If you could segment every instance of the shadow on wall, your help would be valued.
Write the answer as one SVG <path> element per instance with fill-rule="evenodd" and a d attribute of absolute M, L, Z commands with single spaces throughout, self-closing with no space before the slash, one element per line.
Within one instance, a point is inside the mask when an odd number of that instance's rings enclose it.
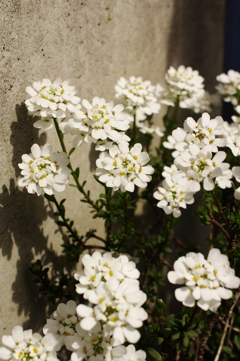
<path fill-rule="evenodd" d="M 50 278 L 55 279 L 66 267 L 66 256 L 58 256 L 48 243 L 48 238 L 44 236 L 42 229 L 43 221 L 49 217 L 53 218 L 53 210 L 45 205 L 43 196 L 38 196 L 35 194 L 29 194 L 25 189 L 20 190 L 14 180 L 11 178 L 9 189 L 4 184 L 0 196 L 0 217 L 1 221 L 0 230 L 1 237 L 0 246 L 2 254 L 7 260 L 12 261 L 13 243 L 17 246 L 18 258 L 16 265 L 13 260 L 12 267 L 16 267 L 14 274 L 16 273 L 16 278 L 12 285 L 12 299 L 14 303 L 18 305 L 18 315 L 24 314 L 28 319 L 23 325 L 24 328 L 34 327 L 34 331 L 41 330 L 48 315 L 46 297 L 39 292 L 39 287 L 34 283 L 34 279 L 29 270 L 31 263 L 37 259 L 41 259 L 43 265 L 47 265 L 54 260 L 55 268 L 51 271 Z M 21 155 L 26 153 L 29 154 L 31 146 L 35 143 L 42 145 L 46 143 L 46 135 L 43 133 L 39 139 L 38 134 L 38 130 L 31 126 L 33 122 L 32 117 L 28 117 L 26 106 L 23 104 L 16 106 L 17 122 L 13 122 L 11 126 L 11 143 L 13 147 L 13 151 L 12 164 L 15 170 L 16 178 L 20 176 L 20 170 L 17 164 L 21 162 Z M 72 269 L 74 264 L 69 264 L 67 268 L 68 274 Z"/>
<path fill-rule="evenodd" d="M 172 20 L 172 24 L 169 36 L 169 45 L 167 53 L 167 62 L 168 66 L 172 65 L 176 67 L 182 64 L 186 66 L 190 66 L 199 71 L 201 75 L 205 78 L 206 90 L 213 91 L 216 84 L 216 76 L 222 72 L 223 64 L 224 21 L 225 0 L 214 0 L 210 1 L 206 0 L 197 1 L 187 0 L 174 2 L 174 10 Z"/>

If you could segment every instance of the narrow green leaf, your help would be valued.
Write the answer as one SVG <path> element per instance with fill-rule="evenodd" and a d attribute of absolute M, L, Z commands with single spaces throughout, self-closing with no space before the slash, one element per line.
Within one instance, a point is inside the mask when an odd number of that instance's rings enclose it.
<path fill-rule="evenodd" d="M 182 318 L 182 324 L 184 327 L 188 319 L 189 318 L 187 314 L 184 314 Z"/>
<path fill-rule="evenodd" d="M 197 337 L 198 336 L 197 332 L 193 330 L 189 330 L 188 332 L 187 330 L 187 335 L 190 337 Z"/>
<path fill-rule="evenodd" d="M 74 172 L 73 172 L 76 178 L 78 179 L 79 177 L 80 171 L 79 167 L 77 167 Z"/>
<path fill-rule="evenodd" d="M 164 340 L 164 338 L 160 337 L 158 337 L 158 345 L 162 344 Z"/>
<path fill-rule="evenodd" d="M 76 148 L 74 146 L 69 152 L 69 156 L 74 152 Z"/>
<path fill-rule="evenodd" d="M 154 349 L 150 347 L 147 347 L 147 351 L 150 356 L 159 361 L 162 361 L 162 358 L 160 354 Z"/>
<path fill-rule="evenodd" d="M 174 340 L 178 339 L 180 337 L 181 333 L 179 332 L 177 333 L 171 336 L 173 337 L 170 339 Z"/>
<path fill-rule="evenodd" d="M 183 340 L 183 344 L 186 348 L 188 346 L 189 342 L 189 338 L 187 334 L 186 333 Z"/>
<path fill-rule="evenodd" d="M 49 195 L 45 193 L 44 192 L 44 197 L 48 200 L 52 202 L 54 202 L 54 195 Z"/>
<path fill-rule="evenodd" d="M 66 227 L 64 226 L 66 226 L 64 222 L 62 221 L 57 221 L 56 223 L 60 226 Z"/>

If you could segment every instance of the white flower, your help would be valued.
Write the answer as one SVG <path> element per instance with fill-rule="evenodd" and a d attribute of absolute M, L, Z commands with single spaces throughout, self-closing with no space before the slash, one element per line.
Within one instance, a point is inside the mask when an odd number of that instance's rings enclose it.
<path fill-rule="evenodd" d="M 183 108 L 192 109 L 195 113 L 210 112 L 211 112 L 212 108 L 213 105 L 217 105 L 218 104 L 218 100 L 216 96 L 216 94 L 209 94 L 209 92 L 205 91 L 191 95 L 193 96 L 189 98 L 187 98 L 181 102 L 180 106 Z"/>
<path fill-rule="evenodd" d="M 123 356 L 122 360 L 125 361 L 145 361 L 146 359 L 146 355 L 145 351 L 141 350 L 136 351 L 135 346 L 130 344 L 126 348 L 126 355 Z"/>
<path fill-rule="evenodd" d="M 179 94 L 182 94 L 183 92 L 196 93 L 204 87 L 203 83 L 204 79 L 201 75 L 200 77 L 198 70 L 194 70 L 190 67 L 186 67 L 182 65 L 180 65 L 177 70 L 171 66 L 168 70 L 165 78 L 167 83 L 179 91 Z"/>
<path fill-rule="evenodd" d="M 182 186 L 178 184 L 173 182 L 173 178 L 167 177 L 162 183 L 162 187 L 158 187 L 158 190 L 154 192 L 153 197 L 160 201 L 157 204 L 158 207 L 163 209 L 166 214 L 172 214 L 176 218 L 180 217 L 181 213 L 180 208 L 186 208 L 187 204 L 191 204 L 195 201 L 193 197 L 194 193 L 189 191 L 188 187 L 185 185 Z"/>
<path fill-rule="evenodd" d="M 126 131 L 129 127 L 129 122 L 127 114 L 123 113 L 124 106 L 120 104 L 114 106 L 113 102 L 108 103 L 102 98 L 94 97 L 91 105 L 85 98 L 82 103 L 85 109 L 86 110 L 76 112 L 74 119 L 68 122 L 68 124 L 64 125 L 63 130 L 66 133 L 70 133 L 76 136 L 73 142 L 74 146 L 78 147 L 84 142 L 92 142 L 97 143 L 97 148 L 100 143 L 102 147 L 105 142 L 114 142 L 127 141 L 130 139 L 121 131 Z"/>
<path fill-rule="evenodd" d="M 46 144 L 41 148 L 35 143 L 31 148 L 31 154 L 27 155 L 27 154 L 22 155 L 23 162 L 18 165 L 21 170 L 21 174 L 23 177 L 18 182 L 19 187 L 26 187 L 29 193 L 37 193 L 37 195 L 41 195 L 43 193 L 49 194 L 49 195 L 53 194 L 53 190 L 60 192 L 64 191 L 67 183 L 68 183 L 68 177 L 71 172 L 67 166 L 69 162 L 67 155 L 63 152 L 59 153 L 52 153 L 52 147 L 50 144 Z"/>
<path fill-rule="evenodd" d="M 77 313 L 81 320 L 78 327 L 88 332 L 93 332 L 94 329 L 101 320 L 102 330 L 105 340 L 111 340 L 111 346 L 117 346 L 123 344 L 126 340 L 129 342 L 137 342 L 140 337 L 140 332 L 135 329 L 142 326 L 143 322 L 147 317 L 146 311 L 141 307 L 146 300 L 146 294 L 139 289 L 139 283 L 137 280 L 139 273 L 134 262 L 130 260 L 125 254 L 118 257 L 114 257 L 109 253 L 100 254 L 97 250 L 92 256 L 88 255 L 84 255 L 83 259 L 84 271 L 75 274 L 75 278 L 80 282 L 77 286 L 77 293 L 83 293 L 85 299 L 87 299 L 96 306 L 92 307 L 81 304 L 77 306 Z"/>
<path fill-rule="evenodd" d="M 170 271 L 168 274 L 168 278 L 171 283 L 178 284 L 185 284 L 185 286 L 177 289 L 175 292 L 176 299 L 188 307 L 193 307 L 196 302 L 199 307 L 206 311 L 208 310 L 215 312 L 221 303 L 221 299 L 228 299 L 232 297 L 232 291 L 226 288 L 238 288 L 240 284 L 240 279 L 235 276 L 235 271 L 230 266 L 227 256 L 223 255 L 219 250 L 214 248 L 210 250 L 207 261 L 201 253 L 196 253 L 192 252 L 178 259 L 174 264 L 174 271 Z"/>
<path fill-rule="evenodd" d="M 214 183 L 213 178 L 215 178 L 222 175 L 223 171 L 227 170 L 229 167 L 229 163 L 223 163 L 223 161 L 226 157 L 226 153 L 222 151 L 218 152 L 212 159 L 212 153 L 204 149 L 200 150 L 196 145 L 189 146 L 189 151 L 184 152 L 180 154 L 176 159 L 175 157 L 174 163 L 178 168 L 184 171 L 191 170 L 196 173 L 196 181 L 200 182 L 203 181 L 203 186 L 205 190 L 212 190 L 214 187 Z"/>
<path fill-rule="evenodd" d="M 74 278 L 80 282 L 76 286 L 77 293 L 84 293 L 84 298 L 88 299 L 89 290 L 96 289 L 102 281 L 106 282 L 108 280 L 112 277 L 114 277 L 121 282 L 125 279 L 132 279 L 136 280 L 140 275 L 139 271 L 137 270 L 136 265 L 133 261 L 129 261 L 129 258 L 125 255 L 121 255 L 117 258 L 112 256 L 112 254 L 108 252 L 103 254 L 103 256 L 100 252 L 96 251 L 91 256 L 87 254 L 83 256 L 82 261 L 84 268 L 83 272 L 78 272 L 74 274 Z"/>
<path fill-rule="evenodd" d="M 227 74 L 223 73 L 217 76 L 217 81 L 219 81 L 219 83 L 216 87 L 220 94 L 224 95 L 224 100 L 227 102 L 231 102 L 234 106 L 238 105 L 238 103 L 237 94 L 240 88 L 240 73 L 236 71 L 232 70 L 229 70 Z"/>
<path fill-rule="evenodd" d="M 151 135 L 155 134 L 159 136 L 159 137 L 163 137 L 164 135 L 163 131 L 165 130 L 164 128 L 152 125 L 147 122 L 141 121 L 137 121 L 136 124 L 139 129 L 140 132 L 144 134 L 151 134 Z"/>
<path fill-rule="evenodd" d="M 187 108 L 188 106 L 185 100 L 191 98 L 192 100 L 190 107 L 193 108 L 193 102 L 197 103 L 199 98 L 204 97 L 205 92 L 203 91 L 204 85 L 203 86 L 204 77 L 200 76 L 198 71 L 194 70 L 190 67 L 186 67 L 181 65 L 176 69 L 171 66 L 168 70 L 165 78 L 167 85 L 167 90 L 162 94 L 160 102 L 173 107 L 178 97 L 180 103 L 180 107 Z"/>
<path fill-rule="evenodd" d="M 137 120 L 142 120 L 146 119 L 146 116 L 158 113 L 160 109 L 160 104 L 156 101 L 162 91 L 162 87 L 158 84 L 155 86 L 152 85 L 150 81 L 143 81 L 141 77 L 137 77 L 131 76 L 129 80 L 124 79 L 126 78 L 121 77 L 115 87 L 116 93 L 116 97 L 121 100 L 125 101 L 126 105 L 126 111 L 127 109 L 132 116 L 135 112 L 137 116 Z"/>
<path fill-rule="evenodd" d="M 20 326 L 15 326 L 12 331 L 12 335 L 4 335 L 2 338 L 3 347 L 0 347 L 0 358 L 4 360 L 33 360 L 35 361 L 48 359 L 54 361 L 58 360 L 56 353 L 56 351 L 59 351 L 61 347 L 59 340 L 56 336 L 50 333 L 43 337 L 37 333 L 32 334 L 32 330 L 23 331 L 23 328 Z"/>
<path fill-rule="evenodd" d="M 145 165 L 149 162 L 149 155 L 145 152 L 141 152 L 143 146 L 139 143 L 135 144 L 129 151 L 128 145 L 122 143 L 117 146 L 113 146 L 109 149 L 109 153 L 102 152 L 96 162 L 97 165 L 96 174 L 101 182 L 106 183 L 106 187 L 112 187 L 114 191 L 119 189 L 123 192 L 127 191 L 134 192 L 135 185 L 141 188 L 145 188 L 152 178 L 151 175 L 154 171 L 153 167 L 149 165 Z"/>
<path fill-rule="evenodd" d="M 191 145 L 195 144 L 200 149 L 204 149 L 213 152 L 217 152 L 219 147 L 225 146 L 227 142 L 225 138 L 226 131 L 223 127 L 224 123 L 223 119 L 219 116 L 213 119 L 211 119 L 208 113 L 203 113 L 201 118 L 199 118 L 197 122 L 192 118 L 188 117 L 185 121 L 183 126 L 184 128 L 179 127 L 173 131 L 171 136 L 168 136 L 168 142 L 164 142 L 163 144 L 166 148 L 171 149 L 176 149 L 176 152 L 173 153 L 174 158 L 180 154 L 181 152 L 188 151 Z"/>
<path fill-rule="evenodd" d="M 75 95 L 75 86 L 69 86 L 69 81 L 63 81 L 63 83 L 61 79 L 56 79 L 53 83 L 48 79 L 43 79 L 43 82 L 34 82 L 32 87 L 28 86 L 26 89 L 27 93 L 32 97 L 24 101 L 27 107 L 29 112 L 34 115 L 42 117 L 33 125 L 38 128 L 42 128 L 45 130 L 50 129 L 53 125 L 53 117 L 59 121 L 65 118 L 71 118 L 73 113 L 80 108 L 79 101 L 80 103 L 80 98 Z"/>
<path fill-rule="evenodd" d="M 228 170 L 223 171 L 221 176 L 216 177 L 215 181 L 218 186 L 223 189 L 230 188 L 232 188 L 232 182 L 231 180 L 233 175 L 231 170 L 230 169 L 226 169 Z"/>
<path fill-rule="evenodd" d="M 47 319 L 47 324 L 43 328 L 43 332 L 45 335 L 49 333 L 55 334 L 60 341 L 63 346 L 65 344 L 68 349 L 67 343 L 68 345 L 70 341 L 69 338 L 75 335 L 77 331 L 76 330 L 76 326 L 80 320 L 76 314 L 76 303 L 70 299 L 66 304 L 60 303 L 57 308 L 57 309 L 53 314 L 53 319 Z"/>

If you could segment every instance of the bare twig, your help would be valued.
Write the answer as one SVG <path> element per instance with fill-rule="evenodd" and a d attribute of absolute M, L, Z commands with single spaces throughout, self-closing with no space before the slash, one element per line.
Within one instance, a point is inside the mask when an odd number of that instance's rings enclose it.
<path fill-rule="evenodd" d="M 218 361 L 223 347 L 225 338 L 227 333 L 227 330 L 229 326 L 230 319 L 231 319 L 234 308 L 236 305 L 240 296 L 240 292 L 237 293 L 235 301 L 233 304 L 230 308 L 228 313 L 224 329 L 223 333 L 219 346 L 217 353 L 214 359 L 214 361 Z"/>
<path fill-rule="evenodd" d="M 232 325 L 228 325 L 228 329 L 229 328 L 231 327 L 231 329 L 236 332 L 239 333 L 240 333 L 240 329 L 236 328 L 237 327 L 232 327 L 230 326 Z M 219 319 L 225 326 L 226 322 L 221 318 L 223 317 L 219 317 Z"/>
<path fill-rule="evenodd" d="M 230 234 L 219 224 L 219 221 L 218 223 L 211 212 L 209 215 L 210 219 L 208 220 L 213 224 L 214 224 L 220 229 L 227 239 L 231 239 L 232 238 Z"/>
<path fill-rule="evenodd" d="M 167 354 L 168 353 L 161 352 L 161 356 L 162 356 L 167 359 L 174 360 L 175 360 L 175 358 Z"/>
<path fill-rule="evenodd" d="M 173 270 L 173 266 L 167 261 L 165 259 L 161 257 L 159 259 L 160 263 L 165 264 L 169 269 Z"/>
<path fill-rule="evenodd" d="M 188 247 L 175 235 L 174 230 L 171 230 L 171 235 L 172 233 L 173 240 L 176 246 L 181 248 L 185 249 Z"/>

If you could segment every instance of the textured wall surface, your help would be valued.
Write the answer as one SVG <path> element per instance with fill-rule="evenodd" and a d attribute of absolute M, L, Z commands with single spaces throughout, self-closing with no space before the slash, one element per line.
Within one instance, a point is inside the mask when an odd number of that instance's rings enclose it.
<path fill-rule="evenodd" d="M 17 182 L 20 172 L 17 166 L 23 153 L 29 153 L 31 145 L 36 142 L 42 146 L 47 140 L 60 150 L 58 143 L 53 131 L 45 132 L 39 131 L 32 127 L 33 120 L 27 113 L 24 103 L 26 97 L 25 88 L 34 81 L 46 78 L 53 80 L 59 77 L 70 80 L 72 85 L 76 86 L 79 96 L 90 100 L 94 96 L 104 97 L 109 101 L 114 99 L 114 85 L 120 76 L 140 76 L 155 83 L 163 83 L 164 75 L 170 65 L 176 66 L 183 64 L 198 69 L 206 79 L 207 88 L 213 91 L 216 75 L 222 72 L 224 15 L 224 0 L 85 0 L 0 0 L 1 36 L 1 70 L 0 85 L 1 91 L 0 184 L 0 248 L 1 252 L 0 273 L 0 334 L 9 332 L 14 325 L 18 324 L 38 330 L 42 327 L 48 314 L 45 301 L 38 293 L 38 289 L 28 269 L 32 261 L 40 258 L 46 266 L 51 260 L 56 260 L 56 270 L 60 270 L 66 261 L 63 256 L 57 257 L 61 249 L 62 231 L 53 223 L 53 209 L 41 196 L 31 195 L 17 187 Z M 69 197 L 67 205 L 81 235 L 89 228 L 97 228 L 102 235 L 102 223 L 88 216 L 88 207 L 79 202 L 78 194 L 72 189 L 65 191 Z M 87 179 L 87 186 L 95 197 L 99 189 L 92 180 L 92 172 L 95 166 L 95 157 L 91 147 L 85 144 L 74 154 L 73 163 L 81 166 L 81 180 Z M 74 267 L 70 265 L 66 268 L 70 275 Z M 60 194 L 58 198 L 63 198 L 66 194 Z"/>

